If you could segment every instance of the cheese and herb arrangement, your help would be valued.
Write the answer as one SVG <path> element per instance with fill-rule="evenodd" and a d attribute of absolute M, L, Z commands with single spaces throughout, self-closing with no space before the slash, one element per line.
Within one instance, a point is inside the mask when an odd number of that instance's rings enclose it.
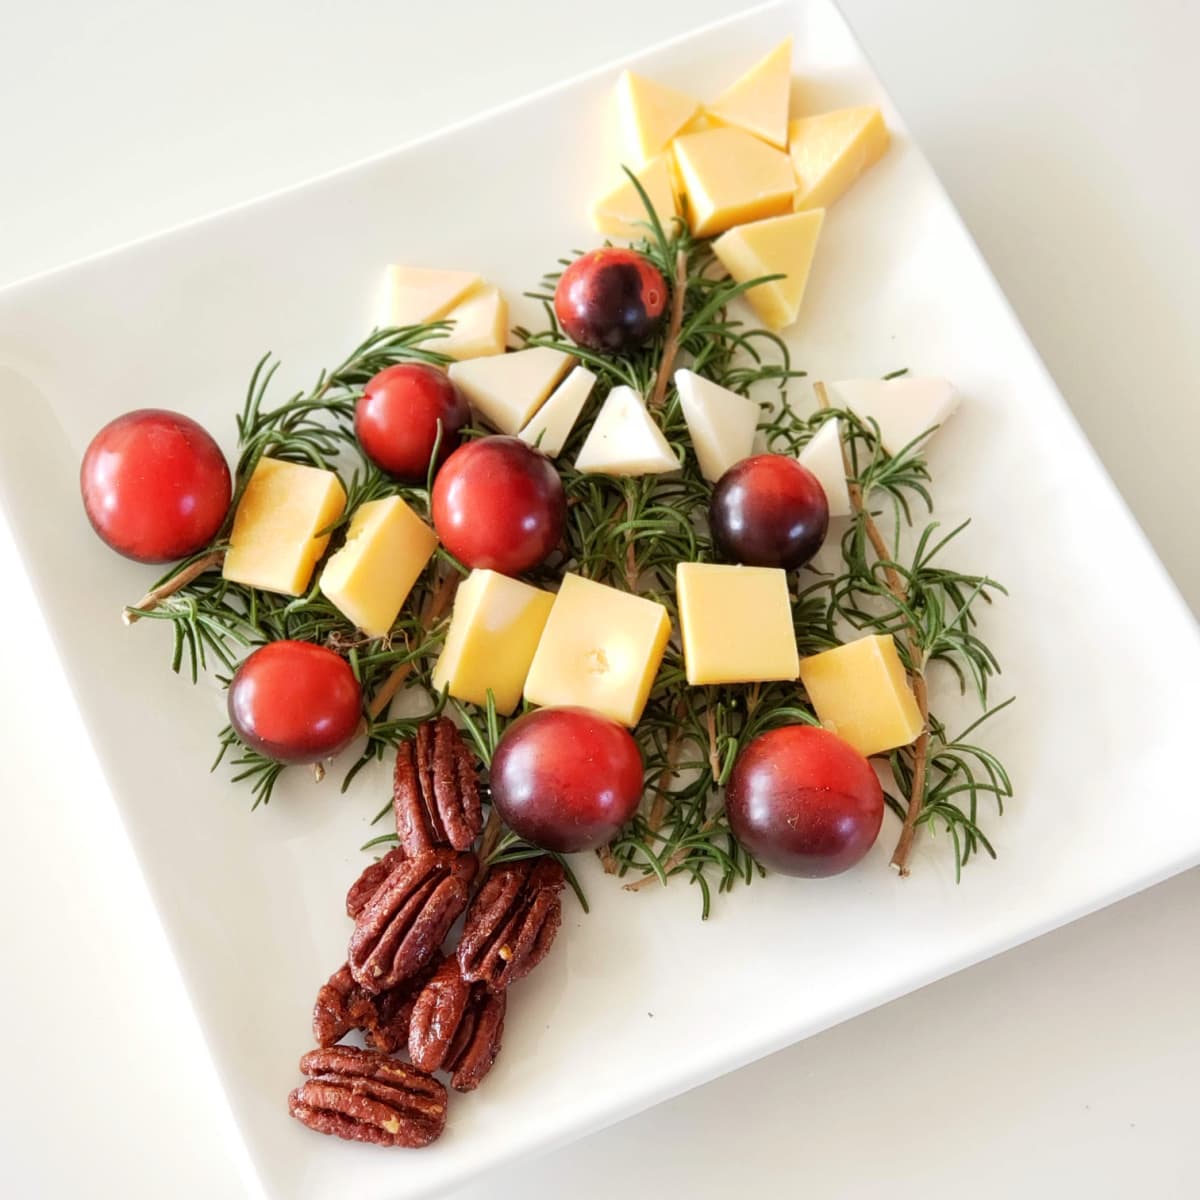
<path fill-rule="evenodd" d="M 589 213 L 606 243 L 568 259 L 531 294 L 547 314 L 544 328 L 510 327 L 505 285 L 466 269 L 387 264 L 382 327 L 300 394 L 274 399 L 275 363 L 259 362 L 236 420 L 239 453 L 232 473 L 211 436 L 185 416 L 156 409 L 125 414 L 96 434 L 80 469 L 85 511 L 102 540 L 127 558 L 173 565 L 123 617 L 167 623 L 173 634 L 172 668 L 225 686 L 228 717 L 216 764 L 265 806 L 284 771 L 310 770 L 319 781 L 336 755 L 344 757 L 343 790 L 382 762 L 392 775 L 369 861 L 344 900 L 352 927 L 343 962 L 318 991 L 310 1050 L 288 1110 L 313 1130 L 386 1146 L 425 1146 L 445 1128 L 447 1089 L 473 1090 L 497 1059 L 510 988 L 547 955 L 561 923 L 565 887 L 587 904 L 570 855 L 595 854 L 616 885 L 635 891 L 683 883 L 696 887 L 702 910 L 766 870 L 813 879 L 854 868 L 882 835 L 895 839 L 890 865 L 906 876 L 918 834 L 943 833 L 956 871 L 992 847 L 981 824 L 1013 791 L 1006 771 L 974 733 L 999 708 L 988 692 L 1000 666 L 977 621 L 1003 587 L 950 563 L 959 533 L 935 520 L 930 442 L 960 401 L 948 380 L 908 375 L 809 383 L 782 337 L 819 298 L 809 283 L 830 209 L 886 151 L 890 137 L 878 109 L 793 112 L 790 40 L 776 47 L 706 102 L 627 71 L 615 83 L 623 168 Z M 951 724 L 929 706 L 935 674 L 973 697 L 974 715 Z"/>

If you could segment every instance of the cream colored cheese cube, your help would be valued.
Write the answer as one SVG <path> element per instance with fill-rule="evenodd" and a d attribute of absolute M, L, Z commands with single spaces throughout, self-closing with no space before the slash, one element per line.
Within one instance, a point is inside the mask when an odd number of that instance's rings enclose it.
<path fill-rule="evenodd" d="M 448 374 L 463 392 L 474 410 L 493 428 L 504 434 L 516 435 L 531 419 L 574 363 L 574 356 L 548 347 L 531 347 L 515 352 L 460 361 L 449 365 Z"/>
<path fill-rule="evenodd" d="M 577 365 L 558 387 L 519 434 L 520 439 L 550 457 L 556 457 L 560 454 L 578 419 L 596 382 L 596 375 L 584 367 Z"/>
<path fill-rule="evenodd" d="M 682 562 L 676 568 L 677 597 L 687 680 L 693 685 L 795 680 L 799 664 L 787 575 L 784 569 Z"/>
<path fill-rule="evenodd" d="M 596 202 L 592 210 L 593 225 L 600 232 L 610 237 L 635 240 L 652 236 L 646 204 L 632 182 L 626 177 L 623 182 Z M 668 154 L 663 154 L 656 157 L 636 174 L 654 213 L 669 236 L 672 230 L 672 220 L 678 215 Z"/>
<path fill-rule="evenodd" d="M 809 442 L 798 454 L 798 461 L 815 475 L 824 490 L 827 499 L 830 517 L 848 516 L 851 511 L 851 504 L 845 471 L 845 464 L 842 449 L 840 421 L 833 417 L 822 424 Z"/>
<path fill-rule="evenodd" d="M 828 385 L 828 392 L 836 407 L 848 409 L 865 422 L 874 421 L 878 426 L 882 445 L 889 454 L 895 455 L 931 429 L 941 426 L 958 408 L 959 395 L 947 379 L 935 377 L 900 376 L 892 379 L 867 379 L 839 381 Z"/>
<path fill-rule="evenodd" d="M 381 324 L 386 327 L 415 325 L 433 321 L 443 316 L 481 282 L 479 275 L 471 272 L 408 267 L 400 265 L 389 265 L 386 273 Z"/>
<path fill-rule="evenodd" d="M 789 36 L 704 109 L 711 119 L 721 124 L 740 128 L 781 149 L 787 149 L 788 133 L 788 115 L 791 86 L 792 40 Z"/>
<path fill-rule="evenodd" d="M 664 605 L 569 573 L 564 578 L 533 660 L 525 686 L 525 700 L 539 706 L 583 706 L 631 727 L 639 722 L 670 636 L 670 619 Z"/>
<path fill-rule="evenodd" d="M 716 482 L 731 466 L 751 455 L 760 414 L 759 404 L 748 398 L 723 387 L 687 369 L 675 371 L 673 379 L 679 395 L 681 407 L 702 474 L 707 481 Z"/>
<path fill-rule="evenodd" d="M 457 360 L 485 357 L 503 354 L 506 349 L 508 329 L 508 304 L 500 289 L 493 285 L 484 285 L 475 289 L 446 313 L 442 319 L 455 322 L 445 337 L 431 338 L 424 344 L 429 348 Z"/>
<path fill-rule="evenodd" d="M 330 557 L 321 574 L 319 586 L 325 597 L 362 631 L 372 637 L 384 637 L 390 631 L 410 591 L 438 546 L 437 536 L 400 496 L 393 496 L 361 504 L 352 517 L 344 545 Z"/>
<path fill-rule="evenodd" d="M 791 120 L 789 127 L 789 149 L 797 180 L 794 202 L 795 211 L 829 207 L 852 185 L 865 170 L 880 158 L 889 145 L 890 137 L 878 107 L 857 107 Z"/>
<path fill-rule="evenodd" d="M 914 742 L 923 728 L 922 717 L 891 634 L 867 636 L 802 660 L 799 675 L 819 720 L 866 757 Z"/>
<path fill-rule="evenodd" d="M 533 658 L 556 597 L 552 594 L 490 570 L 476 569 L 459 585 L 444 646 L 431 676 L 434 690 L 446 689 L 453 698 L 482 706 L 487 704 L 487 692 L 492 691 L 496 711 L 508 716 L 518 707 Z"/>
<path fill-rule="evenodd" d="M 660 153 L 677 133 L 701 111 L 699 102 L 687 95 L 626 70 L 618 78 L 615 93 L 617 112 L 623 146 L 623 163 L 636 170 Z"/>
<path fill-rule="evenodd" d="M 341 516 L 347 502 L 344 487 L 335 472 L 266 457 L 260 460 L 250 478 L 238 504 L 223 565 L 225 579 L 273 592 L 296 596 L 306 593 L 313 570 L 328 544 L 331 534 L 323 532 Z"/>

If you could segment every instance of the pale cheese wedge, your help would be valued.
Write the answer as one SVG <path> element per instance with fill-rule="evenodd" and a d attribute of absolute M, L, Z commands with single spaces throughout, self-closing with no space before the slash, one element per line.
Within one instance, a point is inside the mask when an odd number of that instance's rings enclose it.
<path fill-rule="evenodd" d="M 952 384 L 944 378 L 901 376 L 890 380 L 872 379 L 850 380 L 829 384 L 828 391 L 834 405 L 851 411 L 862 420 L 877 422 L 884 449 L 890 454 L 896 455 L 933 427 L 942 425 L 958 407 L 959 397 Z"/>
<path fill-rule="evenodd" d="M 593 226 L 600 232 L 610 237 L 634 240 L 650 236 L 649 216 L 645 203 L 632 182 L 626 177 L 620 185 L 596 202 L 592 211 Z M 670 235 L 672 220 L 678 215 L 668 153 L 656 157 L 636 174 L 654 212 L 663 228 Z"/>
<path fill-rule="evenodd" d="M 851 506 L 842 451 L 840 423 L 836 417 L 821 425 L 810 441 L 799 453 L 798 461 L 815 475 L 825 492 L 830 517 L 848 516 L 851 512 Z"/>
<path fill-rule="evenodd" d="M 431 322 L 443 316 L 481 282 L 480 275 L 471 272 L 451 270 L 440 270 L 394 265 L 389 265 L 386 272 L 383 310 L 381 314 L 381 324 L 386 327 L 398 327 Z"/>
<path fill-rule="evenodd" d="M 792 120 L 789 127 L 789 149 L 797 180 L 794 202 L 795 210 L 826 208 L 836 201 L 858 178 L 865 170 L 880 158 L 889 145 L 890 137 L 879 108 L 857 107 Z"/>
<path fill-rule="evenodd" d="M 751 455 L 760 414 L 759 404 L 686 369 L 675 371 L 673 379 L 679 395 L 681 407 L 702 474 L 707 481 L 716 482 L 731 466 Z"/>
<path fill-rule="evenodd" d="M 454 362 L 448 369 L 449 376 L 461 389 L 474 409 L 488 424 L 501 433 L 515 435 L 528 423 L 575 361 L 570 355 L 548 347 L 534 347 L 510 353 Z"/>
<path fill-rule="evenodd" d="M 742 294 L 767 326 L 774 330 L 781 330 L 796 320 L 803 298 L 824 216 L 822 209 L 762 220 L 730 229 L 713 243 L 713 252 L 735 280 L 742 284 L 763 276 L 778 274 L 784 278 L 756 285 Z"/>
<path fill-rule="evenodd" d="M 426 344 L 428 348 L 460 360 L 504 354 L 506 347 L 508 328 L 508 303 L 500 289 L 493 285 L 486 284 L 477 288 L 446 313 L 442 319 L 455 322 L 446 337 L 431 338 Z"/>
<path fill-rule="evenodd" d="M 518 435 L 525 442 L 552 458 L 560 454 L 576 423 L 596 382 L 596 376 L 585 367 L 576 366 Z"/>
<path fill-rule="evenodd" d="M 635 170 L 643 166 L 667 147 L 671 140 L 700 110 L 699 102 L 683 93 L 626 70 L 618 78 L 615 95 L 625 164 Z"/>
<path fill-rule="evenodd" d="M 648 411 L 644 401 L 632 388 L 622 385 L 612 389 L 601 408 L 575 462 L 576 469 L 582 473 L 628 476 L 663 473 L 678 469 L 680 465 L 675 453 Z"/>
<path fill-rule="evenodd" d="M 706 106 L 706 113 L 715 123 L 740 128 L 780 149 L 786 149 L 788 140 L 788 113 L 791 83 L 792 40 L 789 36 L 714 101 Z"/>

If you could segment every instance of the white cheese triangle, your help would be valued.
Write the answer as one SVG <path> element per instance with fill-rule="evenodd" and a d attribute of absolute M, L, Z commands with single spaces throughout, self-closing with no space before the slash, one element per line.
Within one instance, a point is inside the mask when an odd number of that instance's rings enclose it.
<path fill-rule="evenodd" d="M 419 324 L 435 320 L 444 315 L 470 291 L 481 283 L 480 275 L 471 272 L 431 269 L 389 265 L 386 274 L 383 311 L 381 315 L 382 326 L 389 327 Z"/>
<path fill-rule="evenodd" d="M 547 347 L 534 347 L 511 353 L 470 359 L 450 364 L 449 377 L 459 386 L 476 412 L 491 426 L 502 433 L 514 435 L 527 424 L 574 362 L 572 355 Z"/>
<path fill-rule="evenodd" d="M 875 420 L 879 427 L 882 444 L 889 454 L 895 455 L 932 427 L 941 425 L 957 408 L 958 396 L 951 382 L 941 378 L 901 376 L 890 380 L 866 379 L 841 381 L 827 386 L 834 405 L 851 411 L 863 421 Z"/>
<path fill-rule="evenodd" d="M 596 376 L 585 367 L 576 366 L 518 435 L 525 442 L 536 447 L 549 457 L 555 457 L 560 454 L 596 382 Z"/>
<path fill-rule="evenodd" d="M 851 504 L 846 479 L 842 451 L 840 422 L 836 417 L 822 424 L 812 439 L 798 455 L 798 461 L 815 475 L 824 490 L 827 499 L 830 517 L 848 516 L 851 512 Z"/>
<path fill-rule="evenodd" d="M 732 465 L 751 455 L 760 412 L 758 404 L 687 369 L 675 371 L 673 379 L 679 394 L 682 410 L 702 474 L 707 481 L 716 482 Z"/>
<path fill-rule="evenodd" d="M 674 452 L 648 411 L 642 398 L 629 386 L 619 386 L 612 389 L 599 412 L 574 465 L 579 472 L 626 476 L 663 473 L 678 469 L 680 464 Z"/>

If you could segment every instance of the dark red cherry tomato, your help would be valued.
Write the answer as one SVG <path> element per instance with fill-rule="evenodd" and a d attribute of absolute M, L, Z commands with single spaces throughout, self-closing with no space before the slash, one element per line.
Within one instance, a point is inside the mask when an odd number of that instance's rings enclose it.
<path fill-rule="evenodd" d="M 233 728 L 245 743 L 271 759 L 290 764 L 312 763 L 335 755 L 353 740 L 361 718 L 361 689 L 346 661 L 333 651 L 312 643 L 286 640 L 266 644 L 247 657 L 237 669 L 228 691 L 228 715 Z"/>
<path fill-rule="evenodd" d="M 186 557 L 207 545 L 219 531 L 229 508 L 232 491 L 229 468 L 216 442 L 197 422 L 181 414 L 161 409 L 141 409 L 127 413 L 104 426 L 91 440 L 81 463 L 80 484 L 85 513 L 99 537 L 118 553 L 141 562 L 166 562 Z"/>
<path fill-rule="evenodd" d="M 580 345 L 594 350 L 619 354 L 637 348 L 654 335 L 663 323 L 668 300 L 668 288 L 662 273 L 642 255 L 627 249 L 607 247 L 582 255 L 565 270 L 557 285 L 554 303 L 556 317 L 566 334 Z"/>

